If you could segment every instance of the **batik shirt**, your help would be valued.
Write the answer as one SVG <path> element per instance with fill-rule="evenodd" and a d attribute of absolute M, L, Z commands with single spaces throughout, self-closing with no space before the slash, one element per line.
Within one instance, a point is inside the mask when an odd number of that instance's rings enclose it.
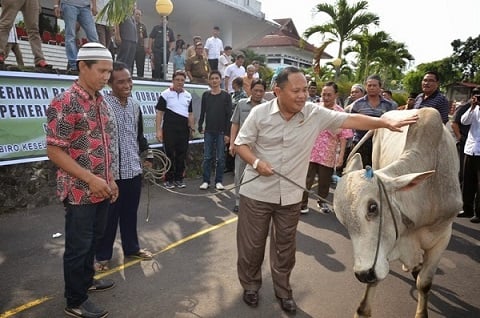
<path fill-rule="evenodd" d="M 88 170 L 93 174 L 105 180 L 109 183 L 113 178 L 111 171 L 113 149 L 111 143 L 114 131 L 114 126 L 109 109 L 99 93 L 93 99 L 76 81 L 68 90 L 54 97 L 47 111 L 47 144 L 61 148 L 82 167 Z M 102 197 L 97 197 L 91 194 L 87 183 L 69 174 L 62 169 L 57 170 L 57 193 L 61 201 L 66 199 L 68 203 L 75 205 L 97 203 L 106 199 Z"/>
<path fill-rule="evenodd" d="M 328 130 L 324 130 L 320 132 L 315 141 L 310 157 L 310 162 L 316 163 L 331 168 L 335 167 L 336 151 L 341 139 L 345 139 L 353 137 L 353 131 L 350 129 L 345 129 L 339 128 L 334 131 Z M 334 105 L 333 110 L 337 111 L 344 112 L 343 108 L 338 105 Z"/>

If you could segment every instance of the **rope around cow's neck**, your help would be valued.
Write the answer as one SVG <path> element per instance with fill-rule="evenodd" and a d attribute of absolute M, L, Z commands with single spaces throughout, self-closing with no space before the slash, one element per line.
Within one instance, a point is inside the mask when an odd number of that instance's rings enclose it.
<path fill-rule="evenodd" d="M 393 212 L 392 203 L 388 195 L 384 184 L 382 180 L 376 174 L 375 177 L 378 182 L 378 188 L 380 201 L 379 204 L 379 223 L 378 230 L 377 241 L 374 260 L 372 267 L 371 266 L 370 271 L 374 271 L 378 260 L 378 253 L 379 255 L 381 237 L 383 221 L 383 197 L 384 197 L 387 202 L 390 213 L 394 224 L 395 232 L 395 240 L 397 240 L 399 235 L 398 225 L 395 217 Z M 383 192 L 383 196 L 382 195 Z"/>

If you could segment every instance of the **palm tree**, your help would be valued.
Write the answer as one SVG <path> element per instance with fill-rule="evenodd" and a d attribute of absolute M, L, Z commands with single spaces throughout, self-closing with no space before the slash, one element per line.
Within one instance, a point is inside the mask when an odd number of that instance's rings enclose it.
<path fill-rule="evenodd" d="M 314 64 L 316 67 L 319 63 L 321 54 L 326 47 L 331 43 L 338 42 L 339 48 L 337 57 L 341 59 L 342 57 L 344 43 L 350 40 L 357 30 L 366 28 L 372 24 L 377 25 L 379 24 L 379 17 L 372 13 L 366 11 L 368 7 L 368 1 L 360 1 L 350 6 L 347 2 L 347 0 L 339 0 L 333 5 L 322 3 L 318 4 L 315 8 L 318 13 L 326 13 L 332 20 L 322 25 L 313 26 L 307 29 L 303 35 L 307 39 L 315 33 L 322 33 L 323 43 L 318 50 L 322 52 L 315 54 L 315 59 Z"/>
<path fill-rule="evenodd" d="M 401 72 L 409 60 L 413 60 L 413 56 L 408 51 L 405 44 L 393 41 L 389 34 L 382 31 L 373 34 L 369 34 L 368 30 L 364 30 L 361 34 L 354 34 L 351 39 L 355 43 L 344 50 L 344 54 L 347 55 L 351 53 L 355 53 L 357 58 L 357 62 L 352 64 L 357 68 L 356 81 L 362 81 L 369 75 L 375 73 L 380 75 L 384 78 L 397 79 L 401 78 Z"/>
<path fill-rule="evenodd" d="M 127 17 L 132 16 L 132 13 L 135 6 L 136 0 L 109 0 L 105 6 L 98 14 L 100 17 L 107 16 L 107 21 L 112 25 L 117 25 L 124 21 Z"/>

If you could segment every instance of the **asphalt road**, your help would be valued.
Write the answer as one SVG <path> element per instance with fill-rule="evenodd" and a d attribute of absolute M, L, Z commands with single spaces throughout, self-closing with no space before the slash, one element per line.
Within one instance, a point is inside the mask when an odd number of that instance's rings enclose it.
<path fill-rule="evenodd" d="M 111 270 L 103 275 L 116 281 L 116 287 L 111 290 L 90 295 L 91 300 L 110 311 L 109 317 L 144 317 L 177 318 L 220 317 L 225 318 L 242 317 L 288 317 L 282 311 L 273 293 L 267 251 L 263 269 L 263 286 L 260 292 L 260 305 L 252 310 L 241 301 L 242 291 L 236 275 L 236 215 L 230 211 L 234 204 L 232 192 L 216 194 L 214 190 L 198 191 L 201 180 L 187 180 L 187 188 L 180 190 L 184 195 L 169 192 L 156 187 L 144 188 L 138 221 L 141 246 L 155 253 L 152 262 L 124 259 L 117 240 Z M 55 233 L 63 234 L 64 218 L 62 205 L 54 205 L 0 216 L 0 318 L 13 317 L 64 317 L 63 278 L 62 266 L 63 236 L 52 238 Z M 332 318 L 353 316 L 364 289 L 363 285 L 356 280 L 352 271 L 352 247 L 345 230 L 332 214 L 319 213 L 312 198 L 310 214 L 301 216 L 297 238 L 297 261 L 291 280 L 298 309 L 296 317 Z M 480 225 L 473 224 L 464 219 L 457 219 L 454 224 L 451 242 L 440 263 L 430 296 L 429 317 L 468 318 L 480 317 Z M 373 309 L 373 317 L 414 317 L 416 305 L 416 293 L 411 275 L 402 271 L 399 263 L 393 263 L 390 274 L 379 286 Z M 233 175 L 226 174 L 226 185 L 232 184 Z M 149 222 L 144 220 L 149 209 Z"/>

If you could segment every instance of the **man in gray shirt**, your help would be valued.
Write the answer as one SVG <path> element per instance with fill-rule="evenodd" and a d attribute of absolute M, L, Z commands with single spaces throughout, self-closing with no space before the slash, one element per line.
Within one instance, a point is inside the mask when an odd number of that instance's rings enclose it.
<path fill-rule="evenodd" d="M 240 128 L 246 119 L 252 108 L 267 101 L 263 99 L 266 89 L 266 82 L 259 79 L 254 79 L 250 87 L 251 91 L 251 95 L 250 97 L 239 100 L 231 118 L 231 123 L 230 140 L 234 141 Z M 236 214 L 239 209 L 239 185 L 241 181 L 243 172 L 245 170 L 246 164 L 240 157 L 235 155 L 235 147 L 232 141 L 229 147 L 229 152 L 231 156 L 235 156 L 235 173 L 234 177 L 235 187 L 235 205 L 233 210 Z"/>

